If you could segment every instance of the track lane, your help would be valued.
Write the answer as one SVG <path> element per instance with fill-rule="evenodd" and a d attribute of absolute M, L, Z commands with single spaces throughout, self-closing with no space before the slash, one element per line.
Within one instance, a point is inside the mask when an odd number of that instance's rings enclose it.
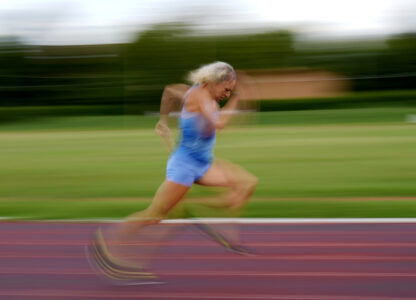
<path fill-rule="evenodd" d="M 175 227 L 175 235 L 165 242 L 162 252 L 155 257 L 152 268 L 168 283 L 156 286 L 137 286 L 119 287 L 109 285 L 98 278 L 88 265 L 83 247 L 97 226 L 111 226 L 107 224 L 87 224 L 43 222 L 0 222 L 0 299 L 84 299 L 287 299 L 318 299 L 327 300 L 366 299 L 371 300 L 416 299 L 416 224 L 407 223 L 377 224 L 241 224 L 242 237 L 246 244 L 257 251 L 259 256 L 245 257 L 229 253 L 214 243 L 206 239 L 188 225 Z M 148 242 L 139 247 L 146 247 L 156 244 Z"/>

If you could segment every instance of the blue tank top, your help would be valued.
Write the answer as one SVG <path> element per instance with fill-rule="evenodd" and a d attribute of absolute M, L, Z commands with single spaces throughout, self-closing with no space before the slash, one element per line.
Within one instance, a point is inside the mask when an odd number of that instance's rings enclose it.
<path fill-rule="evenodd" d="M 213 150 L 216 140 L 216 131 L 212 124 L 200 113 L 190 112 L 185 109 L 185 105 L 184 103 L 179 121 L 179 125 L 181 130 L 181 139 L 176 149 L 172 155 L 184 158 L 190 158 L 202 163 L 208 163 L 213 161 Z M 218 118 L 218 110 L 216 113 L 216 118 Z"/>

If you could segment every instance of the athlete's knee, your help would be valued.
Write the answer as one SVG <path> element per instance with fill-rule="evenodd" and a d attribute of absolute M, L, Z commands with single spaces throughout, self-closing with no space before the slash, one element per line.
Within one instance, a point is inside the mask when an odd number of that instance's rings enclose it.
<path fill-rule="evenodd" d="M 235 190 L 235 196 L 231 201 L 229 207 L 234 210 L 238 210 L 240 209 L 246 204 L 250 197 L 254 192 L 258 184 L 258 178 L 252 174 L 248 173 L 248 175 L 241 179 L 238 183 Z"/>
<path fill-rule="evenodd" d="M 259 181 L 257 177 L 254 175 L 250 173 L 247 176 L 246 180 L 249 187 L 250 186 L 252 188 L 256 188 L 258 184 Z"/>
<path fill-rule="evenodd" d="M 258 184 L 258 178 L 252 174 L 251 173 L 247 173 L 239 179 L 238 184 L 237 182 L 238 189 L 244 191 L 248 193 L 253 193 L 256 188 Z"/>

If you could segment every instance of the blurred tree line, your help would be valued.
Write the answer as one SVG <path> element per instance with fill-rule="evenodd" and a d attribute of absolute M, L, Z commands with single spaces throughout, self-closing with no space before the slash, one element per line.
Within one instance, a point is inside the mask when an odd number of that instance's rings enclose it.
<path fill-rule="evenodd" d="M 92 106 L 113 107 L 109 110 L 113 113 L 129 113 L 133 114 L 157 110 L 164 85 L 177 82 L 184 82 L 187 72 L 203 64 L 218 60 L 225 61 L 240 69 L 266 69 L 300 67 L 306 67 L 330 70 L 351 78 L 354 91 L 405 89 L 413 89 L 416 73 L 416 32 L 393 36 L 383 41 L 362 40 L 358 41 L 298 42 L 292 32 L 283 30 L 265 32 L 228 35 L 197 35 L 188 24 L 177 24 L 158 24 L 139 34 L 136 40 L 130 44 L 74 46 L 34 46 L 26 45 L 13 38 L 0 38 L 0 106 Z"/>

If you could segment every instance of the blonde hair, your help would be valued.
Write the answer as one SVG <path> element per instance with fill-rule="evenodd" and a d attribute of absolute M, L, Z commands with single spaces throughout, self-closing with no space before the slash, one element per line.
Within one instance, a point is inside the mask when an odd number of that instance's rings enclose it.
<path fill-rule="evenodd" d="M 204 65 L 199 68 L 195 70 L 190 72 L 188 76 L 188 80 L 194 85 L 201 85 L 207 83 L 218 83 L 231 80 L 237 78 L 236 73 L 231 65 L 224 62 L 219 61 Z"/>

